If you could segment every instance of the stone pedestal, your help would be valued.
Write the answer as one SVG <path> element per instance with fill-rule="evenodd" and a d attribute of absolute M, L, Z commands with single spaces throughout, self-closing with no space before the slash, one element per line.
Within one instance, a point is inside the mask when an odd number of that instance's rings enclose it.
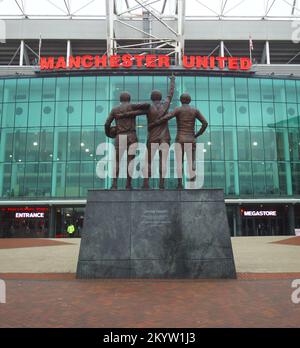
<path fill-rule="evenodd" d="M 131 191 L 89 190 L 88 196 L 77 271 L 77 278 L 235 278 L 236 274 L 224 199 L 223 190 L 135 190 Z"/>

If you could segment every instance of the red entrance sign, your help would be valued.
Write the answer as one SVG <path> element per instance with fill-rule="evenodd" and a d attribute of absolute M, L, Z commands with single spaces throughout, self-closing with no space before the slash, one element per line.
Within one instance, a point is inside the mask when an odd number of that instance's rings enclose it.
<path fill-rule="evenodd" d="M 22 218 L 43 218 L 45 217 L 45 213 L 46 213 L 50 210 L 46 207 L 4 207 L 6 208 L 1 208 L 1 211 L 6 212 L 14 213 L 14 217 L 17 219 Z"/>
<path fill-rule="evenodd" d="M 40 62 L 40 70 L 84 69 L 91 69 L 122 68 L 129 69 L 133 67 L 140 68 L 154 69 L 157 68 L 171 68 L 171 61 L 169 56 L 165 55 L 135 55 L 125 54 L 123 55 L 113 55 L 109 57 L 106 54 L 101 56 L 97 55 L 70 56 L 68 63 L 65 57 L 61 56 L 57 58 L 53 57 L 41 57 Z M 218 69 L 222 70 L 226 69 L 231 70 L 238 70 L 245 71 L 250 69 L 252 65 L 251 60 L 247 57 L 236 57 L 190 56 L 183 56 L 182 67 L 186 69 L 192 69 L 211 70 Z"/>

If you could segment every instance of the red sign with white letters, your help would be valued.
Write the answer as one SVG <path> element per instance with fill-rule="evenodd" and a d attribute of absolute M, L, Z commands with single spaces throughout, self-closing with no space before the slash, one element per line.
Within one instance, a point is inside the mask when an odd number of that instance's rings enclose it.
<path fill-rule="evenodd" d="M 122 55 L 113 55 L 109 57 L 106 55 L 94 55 L 70 56 L 68 61 L 64 56 L 56 57 L 40 57 L 40 70 L 60 70 L 67 69 L 71 70 L 76 69 L 105 69 L 109 68 L 113 69 L 124 68 L 122 69 L 139 68 L 155 69 L 158 68 L 171 68 L 171 61 L 169 56 L 165 55 L 135 55 L 126 54 Z M 236 71 L 246 71 L 251 69 L 252 63 L 249 57 L 244 57 L 195 56 L 183 56 L 182 63 L 182 68 L 189 69 L 214 70 L 214 69 Z"/>

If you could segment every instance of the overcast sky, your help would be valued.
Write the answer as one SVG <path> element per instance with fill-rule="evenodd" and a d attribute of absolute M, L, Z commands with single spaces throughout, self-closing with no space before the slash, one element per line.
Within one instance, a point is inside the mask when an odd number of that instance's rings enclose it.
<path fill-rule="evenodd" d="M 186 16 L 218 16 L 223 10 L 223 14 L 229 16 L 262 16 L 266 14 L 269 8 L 268 16 L 290 16 L 294 0 L 215 0 L 186 0 Z M 106 0 L 19 0 L 0 0 L 0 16 L 13 15 L 22 15 L 21 9 L 30 16 L 41 15 L 48 15 L 55 16 L 68 15 L 68 11 L 66 7 L 65 2 L 67 3 L 71 13 L 77 16 L 88 16 L 90 15 L 105 16 L 105 4 Z M 161 10 L 164 0 L 157 0 L 151 5 L 156 9 Z M 119 11 L 126 9 L 125 0 L 118 0 Z M 166 13 L 172 12 L 172 0 L 167 0 Z M 300 5 L 300 0 L 297 0 L 295 15 L 300 15 L 299 7 Z M 137 2 L 134 0 L 128 0 L 130 6 L 136 6 Z M 156 0 L 148 0 L 148 2 L 152 2 Z"/>

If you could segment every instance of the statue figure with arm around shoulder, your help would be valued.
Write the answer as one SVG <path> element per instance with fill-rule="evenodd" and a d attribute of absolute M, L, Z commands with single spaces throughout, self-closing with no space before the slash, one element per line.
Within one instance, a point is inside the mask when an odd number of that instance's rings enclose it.
<path fill-rule="evenodd" d="M 116 159 L 115 160 L 116 167 L 115 170 L 115 176 L 113 179 L 112 189 L 117 189 L 117 184 L 118 182 L 120 161 L 126 150 L 128 152 L 129 146 L 134 146 L 138 141 L 136 133 L 136 121 L 134 116 L 128 117 L 123 117 L 124 114 L 135 111 L 136 115 L 141 114 L 145 114 L 151 105 L 147 103 L 139 104 L 134 104 L 130 103 L 131 98 L 129 92 L 124 92 L 120 94 L 120 105 L 112 109 L 106 121 L 105 126 L 105 132 L 107 136 L 111 138 L 115 138 Z M 126 189 L 131 189 L 131 178 L 130 174 L 128 170 L 129 163 L 134 159 L 135 155 L 128 155 L 127 176 Z M 126 136 L 126 142 L 125 147 L 120 140 L 120 136 L 122 135 Z M 115 126 L 112 126 L 113 121 L 115 121 Z"/>

